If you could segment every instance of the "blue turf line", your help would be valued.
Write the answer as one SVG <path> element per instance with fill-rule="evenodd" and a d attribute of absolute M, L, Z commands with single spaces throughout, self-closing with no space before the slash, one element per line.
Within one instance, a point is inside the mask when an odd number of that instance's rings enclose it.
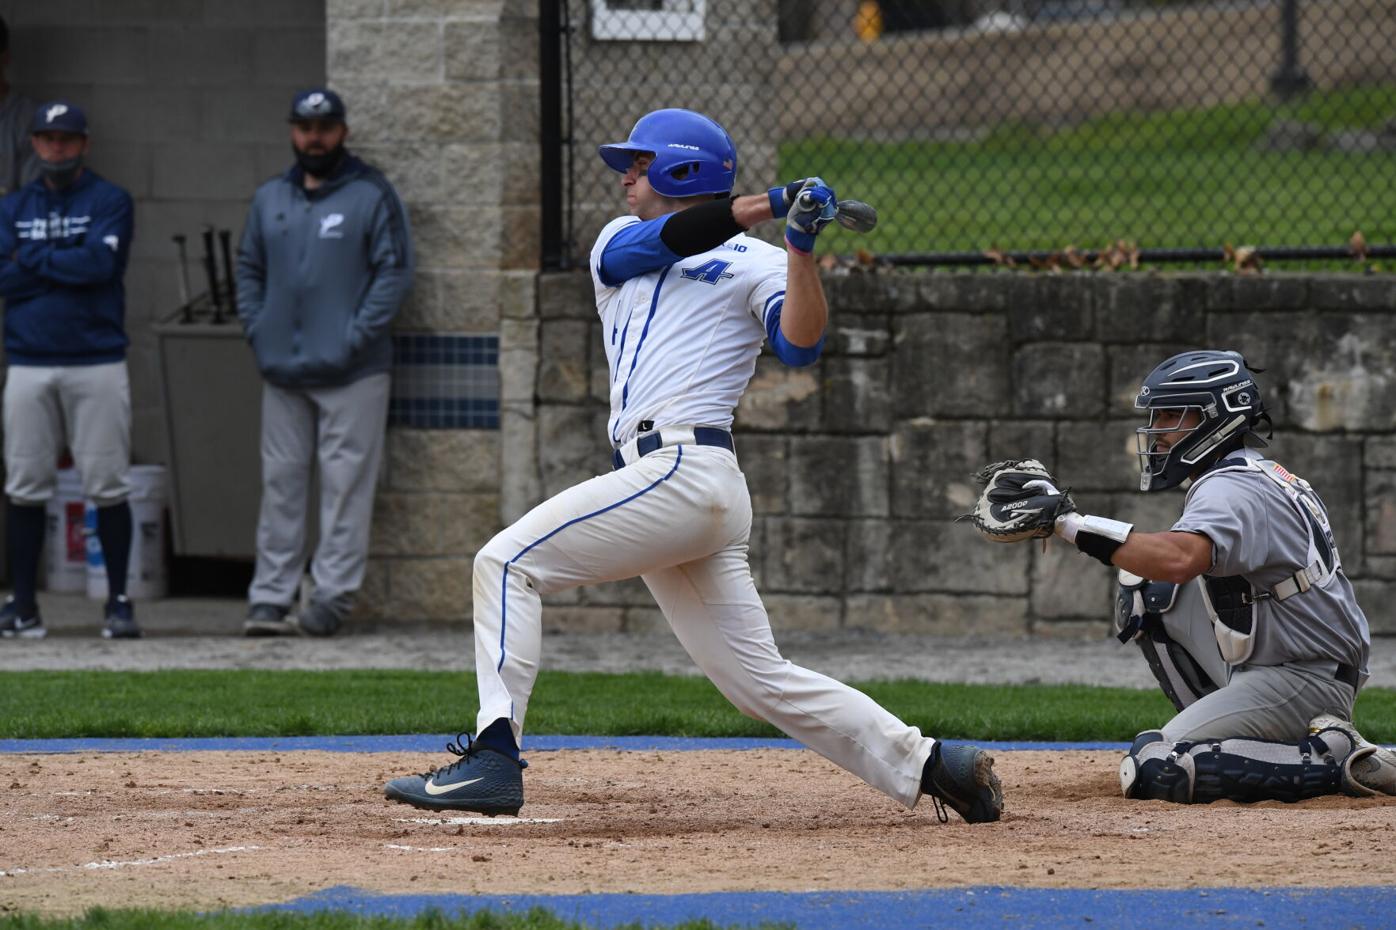
<path fill-rule="evenodd" d="M 753 926 L 764 922 L 793 924 L 801 930 L 884 930 L 888 928 L 1011 927 L 1017 930 L 1054 928 L 1171 926 L 1199 930 L 1218 928 L 1390 928 L 1396 908 L 1396 887 L 1280 889 L 1091 890 L 984 887 L 893 892 L 730 892 L 703 894 L 471 895 L 380 895 L 341 885 L 291 902 L 256 910 L 322 911 L 341 910 L 360 914 L 411 917 L 431 908 L 446 914 L 481 911 L 520 912 L 539 906 L 589 927 L 611 928 L 630 923 L 659 928 L 706 917 L 718 926 Z"/>
<path fill-rule="evenodd" d="M 291 737 L 143 738 L 0 739 L 0 753 L 126 752 L 139 751 L 319 751 L 361 753 L 386 752 L 443 752 L 450 735 L 440 734 Z M 791 739 L 733 738 L 692 738 L 649 736 L 529 736 L 525 738 L 524 753 L 584 749 L 611 749 L 631 751 L 658 751 L 800 749 L 803 745 Z M 947 746 L 969 742 L 996 751 L 1041 750 L 1128 750 L 1129 743 L 1095 742 L 968 741 L 946 740 Z"/>

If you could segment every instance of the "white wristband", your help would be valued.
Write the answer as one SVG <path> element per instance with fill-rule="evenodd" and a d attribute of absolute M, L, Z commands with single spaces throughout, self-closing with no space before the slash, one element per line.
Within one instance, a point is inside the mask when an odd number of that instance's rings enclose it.
<path fill-rule="evenodd" d="M 1054 532 L 1068 542 L 1075 543 L 1078 534 L 1081 530 L 1108 538 L 1123 544 L 1132 530 L 1132 524 L 1103 517 L 1084 515 L 1075 511 L 1056 517 Z"/>
<path fill-rule="evenodd" d="M 1085 520 L 1080 513 L 1073 511 L 1056 517 L 1054 530 L 1056 534 L 1069 543 L 1074 543 L 1078 532 Z"/>

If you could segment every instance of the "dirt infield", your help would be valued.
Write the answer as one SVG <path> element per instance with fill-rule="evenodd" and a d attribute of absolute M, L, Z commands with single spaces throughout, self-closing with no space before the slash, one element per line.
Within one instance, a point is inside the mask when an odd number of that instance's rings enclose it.
<path fill-rule="evenodd" d="M 911 813 L 809 752 L 784 750 L 649 752 L 599 750 L 531 753 L 526 785 L 529 802 L 518 819 L 437 816 L 383 800 L 380 785 L 393 776 L 439 764 L 443 758 L 412 753 L 246 752 L 128 753 L 0 756 L 4 816 L 0 823 L 0 911 L 71 914 L 95 905 L 211 908 L 283 901 L 340 884 L 388 893 L 468 893 L 699 892 L 723 890 L 890 890 L 972 885 L 1119 888 L 1137 887 L 1363 885 L 1389 877 L 1390 841 L 1396 829 L 1396 799 L 1324 798 L 1300 804 L 1179 806 L 1120 799 L 1115 754 L 1108 752 L 1011 752 L 997 754 L 1008 805 L 998 825 L 938 824 L 928 802 Z"/>

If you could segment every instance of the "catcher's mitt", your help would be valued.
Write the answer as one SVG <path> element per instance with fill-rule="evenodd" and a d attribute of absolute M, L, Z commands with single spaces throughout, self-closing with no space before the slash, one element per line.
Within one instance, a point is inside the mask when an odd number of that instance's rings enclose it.
<path fill-rule="evenodd" d="M 957 518 L 957 522 L 968 521 L 988 539 L 997 542 L 1013 542 L 1036 538 L 1045 538 L 1053 534 L 1057 516 L 1077 510 L 1067 490 L 1058 490 L 1055 479 L 1038 460 L 1027 459 L 1003 461 L 986 465 L 974 477 L 984 488 L 971 512 Z"/>

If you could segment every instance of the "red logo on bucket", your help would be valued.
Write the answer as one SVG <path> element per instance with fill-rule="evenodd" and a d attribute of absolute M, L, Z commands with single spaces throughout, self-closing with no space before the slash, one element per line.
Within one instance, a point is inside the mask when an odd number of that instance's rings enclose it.
<path fill-rule="evenodd" d="M 69 501 L 64 504 L 64 520 L 66 561 L 72 563 L 85 563 L 87 559 L 87 543 L 84 528 L 84 502 L 80 501 Z"/>

